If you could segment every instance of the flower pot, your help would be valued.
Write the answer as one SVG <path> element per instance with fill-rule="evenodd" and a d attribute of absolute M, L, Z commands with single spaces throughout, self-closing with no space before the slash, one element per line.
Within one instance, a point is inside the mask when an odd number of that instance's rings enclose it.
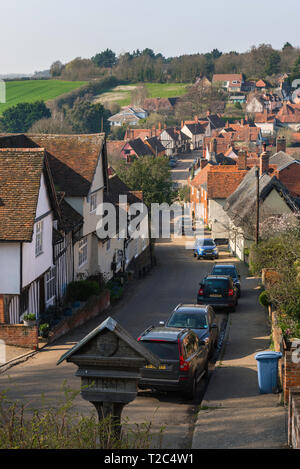
<path fill-rule="evenodd" d="M 24 325 L 27 326 L 31 327 L 36 325 L 36 321 L 32 320 L 23 320 Z"/>

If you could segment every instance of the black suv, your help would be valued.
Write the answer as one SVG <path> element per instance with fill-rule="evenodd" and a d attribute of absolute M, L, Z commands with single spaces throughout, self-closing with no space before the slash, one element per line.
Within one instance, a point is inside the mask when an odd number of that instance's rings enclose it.
<path fill-rule="evenodd" d="M 197 385 L 200 381 L 207 373 L 208 368 L 207 359 L 207 351 L 204 342 L 200 341 L 197 335 L 191 329 L 183 329 L 150 326 L 145 332 L 144 331 L 138 339 L 148 350 L 159 357 L 160 361 L 160 365 L 158 369 L 149 364 L 141 369 L 141 377 L 139 384 L 139 389 L 153 389 L 163 391 L 180 391 L 187 397 L 193 399 L 196 395 Z"/>
<path fill-rule="evenodd" d="M 200 341 L 204 341 L 206 344 L 209 357 L 213 355 L 214 350 L 217 346 L 219 332 L 217 323 L 215 313 L 212 307 L 208 305 L 179 304 L 174 310 L 166 323 L 161 320 L 160 324 L 166 327 L 187 328 L 192 329 L 197 335 Z"/>
<path fill-rule="evenodd" d="M 213 275 L 230 275 L 237 289 L 239 298 L 241 295 L 240 276 L 236 267 L 234 264 L 215 264 L 211 273 Z"/>
<path fill-rule="evenodd" d="M 232 311 L 235 311 L 238 301 L 238 293 L 236 288 L 231 277 L 223 275 L 221 276 L 213 275 L 209 275 L 203 279 L 198 290 L 197 301 L 198 304 L 207 304 L 211 305 L 215 309 L 228 309 Z"/>

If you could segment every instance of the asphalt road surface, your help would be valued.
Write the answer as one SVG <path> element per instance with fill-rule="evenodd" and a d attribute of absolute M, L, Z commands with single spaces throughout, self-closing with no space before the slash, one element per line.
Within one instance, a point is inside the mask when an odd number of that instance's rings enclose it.
<path fill-rule="evenodd" d="M 54 344 L 45 348 L 36 355 L 25 362 L 14 367 L 0 375 L 0 391 L 6 389 L 9 398 L 30 402 L 32 406 L 40 407 L 41 396 L 45 395 L 46 405 L 56 404 L 62 396 L 62 387 L 64 380 L 73 389 L 79 389 L 80 381 L 75 376 L 76 366 L 66 362 L 56 367 L 57 361 L 61 355 L 100 323 L 108 316 L 112 316 L 130 333 L 136 338 L 146 328 L 151 325 L 158 325 L 159 321 L 167 319 L 174 307 L 180 303 L 191 303 L 196 302 L 196 295 L 200 279 L 211 271 L 213 261 L 206 260 L 198 261 L 194 258 L 191 250 L 187 250 L 183 241 L 162 240 L 156 247 L 157 266 L 144 278 L 131 286 L 120 303 L 105 314 L 92 320 L 61 339 Z M 178 394 L 160 394 L 149 391 L 140 391 L 136 400 L 124 408 L 123 417 L 128 418 L 130 423 L 152 422 L 152 430 L 157 433 L 162 427 L 166 427 L 162 437 L 153 439 L 153 447 L 172 448 L 189 448 L 191 444 L 192 432 L 196 408 L 195 403 L 186 401 Z M 80 412 L 86 413 L 91 411 L 94 407 L 79 396 L 75 400 L 76 409 Z M 220 327 L 227 314 L 218 313 L 217 317 Z M 205 380 L 199 387 L 199 403 L 205 386 Z M 220 260 L 229 256 L 227 252 L 221 254 Z"/>

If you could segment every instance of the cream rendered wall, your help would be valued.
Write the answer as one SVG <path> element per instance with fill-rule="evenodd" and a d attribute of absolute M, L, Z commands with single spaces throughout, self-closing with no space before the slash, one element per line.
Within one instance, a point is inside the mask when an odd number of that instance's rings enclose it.
<path fill-rule="evenodd" d="M 14 243 L 0 242 L 0 294 L 20 294 L 20 243 Z"/>
<path fill-rule="evenodd" d="M 53 220 L 53 215 L 43 175 L 42 174 L 36 215 L 38 217 L 42 217 L 43 225 L 43 252 L 36 257 L 35 253 L 36 237 L 36 233 L 37 221 L 34 225 L 34 229 L 32 242 L 28 243 L 23 243 L 23 249 L 22 251 L 23 257 L 22 266 L 23 264 L 22 273 L 22 288 L 28 285 L 47 271 L 53 264 L 53 251 L 52 242 Z"/>
<path fill-rule="evenodd" d="M 116 238 L 111 238 L 109 242 L 102 243 L 101 241 L 98 241 L 98 263 L 99 269 L 107 280 L 112 279 L 113 273 L 111 269 L 111 265 L 114 259 L 115 252 L 117 259 L 117 268 L 116 273 L 121 270 L 122 265 L 121 262 L 121 257 L 117 253 L 120 249 L 123 253 L 124 241 L 125 240 Z"/>
<path fill-rule="evenodd" d="M 226 199 L 216 199 L 208 201 L 209 225 L 211 226 L 212 230 L 211 234 L 213 239 L 220 239 L 222 238 L 229 239 L 229 230 L 230 222 L 227 213 L 223 209 Z"/>
<path fill-rule="evenodd" d="M 263 207 L 266 207 L 268 211 L 270 210 L 274 215 L 281 214 L 287 214 L 292 212 L 293 211 L 289 208 L 284 200 L 278 193 L 274 188 L 266 198 L 263 204 Z"/>

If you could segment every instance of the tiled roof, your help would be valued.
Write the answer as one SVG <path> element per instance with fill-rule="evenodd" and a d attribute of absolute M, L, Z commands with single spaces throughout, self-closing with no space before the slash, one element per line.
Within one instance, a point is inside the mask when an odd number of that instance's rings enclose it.
<path fill-rule="evenodd" d="M 207 188 L 207 196 L 209 199 L 226 198 L 233 193 L 243 179 L 247 173 L 247 170 L 240 170 L 235 166 L 213 166 L 208 164 L 197 174 L 191 182 L 193 186 L 198 188 L 206 184 Z"/>
<path fill-rule="evenodd" d="M 147 145 L 139 138 L 138 138 L 134 140 L 131 140 L 128 142 L 127 143 L 132 149 L 136 154 L 138 156 L 145 156 L 151 154 L 151 151 Z"/>
<path fill-rule="evenodd" d="M 256 82 L 256 87 L 258 88 L 262 88 L 266 87 L 266 83 L 262 80 L 260 78 L 260 80 Z"/>
<path fill-rule="evenodd" d="M 79 227 L 83 224 L 83 216 L 78 213 L 75 209 L 64 200 L 64 194 L 59 202 L 60 214 L 61 212 L 62 226 L 63 230 L 67 233 Z"/>
<path fill-rule="evenodd" d="M 40 147 L 45 149 L 48 154 L 48 159 L 56 190 L 63 192 L 68 196 L 86 196 L 89 191 L 97 165 L 98 159 L 105 143 L 105 133 L 101 134 L 79 135 L 27 134 L 27 136 L 30 140 Z M 105 167 L 106 162 L 102 161 Z"/>
<path fill-rule="evenodd" d="M 145 144 L 149 146 L 152 151 L 153 154 L 160 153 L 165 151 L 165 148 L 157 137 L 153 137 L 145 140 Z"/>
<path fill-rule="evenodd" d="M 276 116 L 276 119 L 283 123 L 300 123 L 300 105 L 298 104 L 285 103 L 279 111 Z"/>
<path fill-rule="evenodd" d="M 223 82 L 228 81 L 230 82 L 230 86 L 237 86 L 241 85 L 242 81 L 243 81 L 242 74 L 215 74 L 212 81 L 215 83 L 216 82 Z M 234 84 L 231 82 L 236 81 L 240 82 L 238 84 Z"/>
<path fill-rule="evenodd" d="M 44 168 L 45 152 L 43 149 L 0 149 L 0 240 L 11 241 L 22 241 L 29 242 L 32 240 L 33 230 L 40 187 L 41 176 Z"/>
<path fill-rule="evenodd" d="M 106 144 L 107 146 L 107 154 L 111 156 L 115 156 L 113 155 L 119 156 L 122 150 L 126 143 L 124 140 L 107 140 Z"/>
<path fill-rule="evenodd" d="M 281 151 L 277 153 L 276 153 L 272 156 L 269 158 L 269 162 L 273 165 L 276 165 L 278 170 L 279 170 L 287 166 L 292 163 L 296 163 L 294 162 L 298 160 L 296 160 L 286 152 Z"/>
<path fill-rule="evenodd" d="M 185 124 L 185 125 L 193 135 L 205 134 L 205 128 L 199 123 L 193 123 L 191 124 Z"/>
<path fill-rule="evenodd" d="M 159 136 L 161 132 L 161 129 L 157 129 L 153 128 L 155 129 L 127 129 L 125 135 L 124 140 L 133 140 L 137 138 L 141 138 L 143 141 L 145 138 L 149 138 L 153 136 Z"/>

